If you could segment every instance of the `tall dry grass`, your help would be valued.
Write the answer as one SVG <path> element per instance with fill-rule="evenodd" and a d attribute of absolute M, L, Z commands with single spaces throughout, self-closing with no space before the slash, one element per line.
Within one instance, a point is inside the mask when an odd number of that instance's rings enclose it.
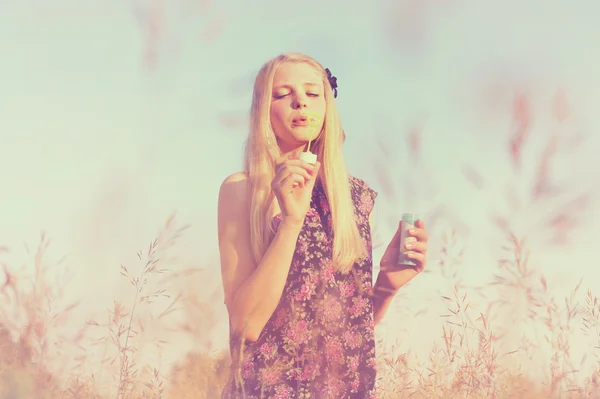
<path fill-rule="evenodd" d="M 495 273 L 487 285 L 473 287 L 464 282 L 463 257 L 468 249 L 458 230 L 432 232 L 442 245 L 439 253 L 431 253 L 429 271 L 441 276 L 446 285 L 437 296 L 437 301 L 444 304 L 446 311 L 439 315 L 439 338 L 425 359 L 398 345 L 387 351 L 379 351 L 379 398 L 600 398 L 600 301 L 594 292 L 578 284 L 567 297 L 556 296 L 541 268 L 531 260 L 532 250 L 526 232 L 510 224 L 515 216 L 529 213 L 533 207 L 545 209 L 539 234 L 555 243 L 564 241 L 590 206 L 589 192 L 563 190 L 557 195 L 551 169 L 562 144 L 571 143 L 571 138 L 558 130 L 548 136 L 528 185 L 523 183 L 523 152 L 531 131 L 530 99 L 520 95 L 514 102 L 513 131 L 508 139 L 507 158 L 515 172 L 513 178 L 514 186 L 525 187 L 520 207 L 508 206 L 510 214 L 492 213 L 489 225 L 498 232 L 498 249 L 502 254 L 493 267 Z M 50 242 L 45 234 L 20 270 L 3 263 L 4 280 L 0 289 L 0 398 L 218 398 L 226 379 L 229 365 L 229 354 L 214 348 L 208 337 L 217 321 L 225 317 L 214 296 L 202 301 L 198 295 L 203 279 L 194 277 L 199 270 L 181 270 L 170 255 L 185 227 L 177 227 L 172 216 L 148 247 L 138 253 L 139 265 L 119 265 L 112 270 L 130 283 L 129 301 L 114 301 L 105 319 L 89 320 L 77 329 L 66 328 L 68 319 L 79 303 L 61 303 L 65 275 L 57 281 L 50 281 L 49 273 L 56 265 L 46 258 Z M 171 343 L 167 339 L 143 337 L 159 327 L 169 337 L 185 335 L 195 344 L 179 363 L 162 370 L 158 360 Z M 390 171 L 380 170 L 384 196 L 393 198 L 403 187 L 396 187 Z M 577 331 L 589 342 L 589 350 L 583 359 L 575 359 L 571 345 Z M 486 180 L 472 166 L 465 166 L 465 177 L 481 190 Z M 419 153 L 419 132 L 413 130 L 407 135 L 415 161 L 424 162 Z M 557 105 L 556 120 L 560 126 L 567 117 L 563 107 Z M 101 354 L 92 358 L 90 348 Z"/>

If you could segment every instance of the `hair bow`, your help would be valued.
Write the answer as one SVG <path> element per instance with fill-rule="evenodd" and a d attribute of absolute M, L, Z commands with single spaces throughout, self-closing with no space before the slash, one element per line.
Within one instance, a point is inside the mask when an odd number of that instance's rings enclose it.
<path fill-rule="evenodd" d="M 337 87 L 338 87 L 337 83 L 337 79 L 336 77 L 332 75 L 331 71 L 327 68 L 326 67 L 325 71 L 327 75 L 328 80 L 333 90 L 334 94 L 334 98 L 337 98 Z"/>

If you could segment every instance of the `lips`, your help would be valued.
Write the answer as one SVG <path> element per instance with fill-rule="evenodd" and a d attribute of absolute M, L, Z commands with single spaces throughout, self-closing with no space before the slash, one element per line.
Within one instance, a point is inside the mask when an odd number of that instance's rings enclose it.
<path fill-rule="evenodd" d="M 299 116 L 301 117 L 297 117 L 292 120 L 292 124 L 296 126 L 307 126 L 308 124 L 307 118 L 304 116 Z"/>

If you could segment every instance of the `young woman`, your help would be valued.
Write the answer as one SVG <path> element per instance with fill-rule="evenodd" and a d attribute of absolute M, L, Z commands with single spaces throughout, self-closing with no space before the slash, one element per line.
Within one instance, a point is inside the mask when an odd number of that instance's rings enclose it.
<path fill-rule="evenodd" d="M 419 220 L 411 233 L 416 239 L 407 249 L 418 266 L 409 268 L 396 266 L 400 245 L 400 228 L 396 233 L 382 258 L 376 284 L 372 286 L 371 212 L 377 194 L 364 181 L 348 175 L 342 152 L 344 137 L 334 98 L 337 93 L 337 80 L 315 60 L 303 54 L 287 53 L 268 61 L 259 72 L 255 82 L 244 170 L 226 178 L 220 189 L 218 209 L 218 233 L 225 302 L 229 315 L 232 364 L 228 383 L 222 394 L 222 398 L 374 398 L 376 377 L 374 326 L 381 320 L 398 289 L 424 269 L 427 245 L 427 234 L 423 223 Z M 320 132 L 311 144 L 311 151 L 319 157 L 315 165 L 300 160 L 298 154 L 306 148 L 309 139 L 307 117 L 310 113 L 321 121 Z"/>

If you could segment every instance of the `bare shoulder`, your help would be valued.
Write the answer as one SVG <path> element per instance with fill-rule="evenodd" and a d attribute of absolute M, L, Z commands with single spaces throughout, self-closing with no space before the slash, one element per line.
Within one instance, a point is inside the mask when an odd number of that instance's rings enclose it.
<path fill-rule="evenodd" d="M 236 203 L 238 204 L 246 202 L 248 190 L 248 176 L 243 172 L 237 172 L 230 175 L 225 178 L 221 185 L 219 195 L 219 203 L 221 204 L 225 203 L 229 206 Z"/>
<path fill-rule="evenodd" d="M 238 172 L 226 177 L 222 183 L 219 192 L 218 205 L 219 237 L 226 235 L 232 230 L 238 230 L 240 224 L 247 221 L 249 206 L 249 189 L 248 178 L 246 174 L 242 172 Z"/>
<path fill-rule="evenodd" d="M 247 181 L 248 177 L 245 172 L 236 172 L 232 174 L 228 176 L 227 176 L 223 182 L 223 184 L 229 183 L 233 183 L 241 181 Z"/>
<path fill-rule="evenodd" d="M 226 189 L 230 190 L 232 186 L 233 187 L 240 187 L 247 186 L 248 181 L 248 177 L 246 173 L 242 172 L 237 172 L 230 175 L 225 178 L 221 185 L 221 190 Z"/>
<path fill-rule="evenodd" d="M 218 235 L 222 277 L 224 289 L 224 300 L 230 312 L 232 303 L 235 293 L 240 285 L 252 271 L 255 267 L 252 257 L 250 242 L 249 207 L 249 187 L 247 174 L 239 172 L 231 175 L 224 179 L 219 192 L 218 213 Z"/>

